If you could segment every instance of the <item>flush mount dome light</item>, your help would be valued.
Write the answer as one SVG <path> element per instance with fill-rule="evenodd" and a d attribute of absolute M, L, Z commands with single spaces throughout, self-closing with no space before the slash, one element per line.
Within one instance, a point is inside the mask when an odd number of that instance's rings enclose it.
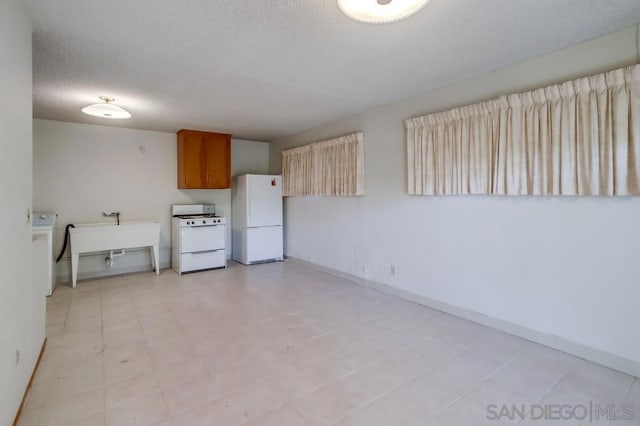
<path fill-rule="evenodd" d="M 408 17 L 416 13 L 426 6 L 430 0 L 337 0 L 340 9 L 349 17 L 355 20 L 367 23 L 386 23 L 398 21 Z"/>
<path fill-rule="evenodd" d="M 82 109 L 82 112 L 88 115 L 94 116 L 102 118 L 113 119 L 127 119 L 131 117 L 130 113 L 122 108 L 117 106 L 111 103 L 116 99 L 112 98 L 113 97 L 101 96 L 100 99 L 104 102 L 87 106 Z"/>

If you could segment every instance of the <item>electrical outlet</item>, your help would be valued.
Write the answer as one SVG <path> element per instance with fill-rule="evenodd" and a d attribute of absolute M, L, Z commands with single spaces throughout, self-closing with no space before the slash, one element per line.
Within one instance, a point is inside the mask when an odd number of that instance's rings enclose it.
<path fill-rule="evenodd" d="M 16 350 L 16 365 L 18 365 L 20 361 L 20 350 Z"/>
<path fill-rule="evenodd" d="M 395 276 L 395 267 L 396 266 L 392 265 L 390 267 L 390 272 L 391 276 Z"/>

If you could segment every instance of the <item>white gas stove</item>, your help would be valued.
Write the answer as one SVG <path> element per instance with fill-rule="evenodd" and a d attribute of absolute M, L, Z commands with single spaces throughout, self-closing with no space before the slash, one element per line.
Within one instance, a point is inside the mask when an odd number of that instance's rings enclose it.
<path fill-rule="evenodd" d="M 172 209 L 172 268 L 179 274 L 217 268 L 226 268 L 226 218 L 215 215 L 215 205 L 174 205 Z"/>
<path fill-rule="evenodd" d="M 196 226 L 194 227 L 203 226 L 222 225 L 226 225 L 226 218 L 213 215 L 190 215 L 184 216 L 175 216 L 179 221 L 180 226 Z"/>

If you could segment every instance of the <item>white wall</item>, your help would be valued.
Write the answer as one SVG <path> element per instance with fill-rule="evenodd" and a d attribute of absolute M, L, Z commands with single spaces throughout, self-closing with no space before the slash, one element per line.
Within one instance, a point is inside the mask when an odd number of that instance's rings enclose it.
<path fill-rule="evenodd" d="M 44 282 L 34 282 L 32 275 L 32 237 L 27 215 L 31 208 L 32 194 L 32 91 L 31 26 L 17 0 L 0 1 L 0 56 L 2 63 L 0 67 L 0 146 L 0 198 L 2 202 L 0 210 L 0 269 L 2 276 L 0 280 L 0 407 L 0 424 L 7 425 L 13 421 L 26 387 L 34 368 L 45 335 L 45 313 Z M 20 351 L 19 362 L 15 352 Z"/>
<path fill-rule="evenodd" d="M 640 308 L 640 198 L 514 197 L 427 197 L 407 195 L 404 120 L 410 117 L 489 99 L 498 95 L 537 87 L 634 63 L 636 59 L 635 27 L 520 64 L 304 132 L 273 143 L 270 154 L 272 174 L 280 170 L 282 149 L 362 130 L 365 134 L 366 178 L 366 196 L 358 198 L 287 198 L 285 202 L 286 255 L 391 286 L 407 295 L 417 295 L 437 306 L 449 306 L 471 318 L 489 317 L 483 322 L 493 324 L 512 324 L 511 329 L 542 341 L 555 339 L 557 345 L 640 376 Z"/>
<path fill-rule="evenodd" d="M 36 119 L 34 125 L 34 210 L 51 210 L 59 213 L 55 236 L 55 254 L 59 253 L 64 238 L 64 227 L 68 224 L 111 221 L 116 219 L 102 217 L 102 212 L 121 211 L 121 221 L 152 219 L 161 221 L 161 267 L 169 267 L 171 240 L 171 205 L 185 203 L 214 203 L 218 214 L 230 217 L 231 190 L 177 190 L 177 153 L 176 134 Z M 112 271 L 105 270 L 104 255 L 89 255 L 81 257 L 78 275 L 83 278 L 121 272 L 150 269 L 149 250 L 138 250 L 116 259 Z M 266 173 L 268 169 L 269 144 L 262 142 L 232 140 L 232 174 L 250 173 Z M 59 280 L 68 282 L 70 266 L 68 249 L 65 257 L 56 268 Z M 227 226 L 227 247 L 231 247 L 230 226 Z"/>

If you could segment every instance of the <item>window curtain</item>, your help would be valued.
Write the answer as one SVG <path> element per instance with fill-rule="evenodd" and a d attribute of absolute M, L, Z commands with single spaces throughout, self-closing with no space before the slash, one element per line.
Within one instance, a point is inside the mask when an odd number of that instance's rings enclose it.
<path fill-rule="evenodd" d="M 310 145 L 303 146 L 282 152 L 283 195 L 288 196 L 295 195 L 304 196 L 313 194 L 313 181 L 312 177 L 314 172 L 312 151 Z"/>
<path fill-rule="evenodd" d="M 356 196 L 364 194 L 364 138 L 362 132 L 356 133 L 287 150 L 282 152 L 282 171 L 284 186 L 283 192 L 285 196 L 302 196 L 313 195 L 336 196 Z"/>
<path fill-rule="evenodd" d="M 503 96 L 493 100 L 407 120 L 408 190 L 410 194 L 439 195 L 482 194 L 517 195 L 640 195 L 640 64 L 523 93 Z"/>

